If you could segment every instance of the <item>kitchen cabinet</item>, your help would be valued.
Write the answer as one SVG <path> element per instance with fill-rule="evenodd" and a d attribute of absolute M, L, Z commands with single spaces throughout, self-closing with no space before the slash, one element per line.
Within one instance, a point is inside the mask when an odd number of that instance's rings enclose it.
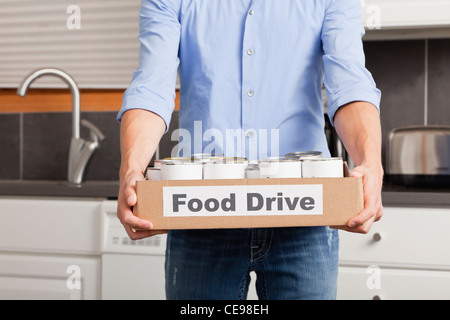
<path fill-rule="evenodd" d="M 416 28 L 420 27 L 424 28 L 450 26 L 450 17 L 448 13 L 450 9 L 450 1 L 434 0 L 361 0 L 364 26 L 369 29 L 404 28 Z"/>
<path fill-rule="evenodd" d="M 362 23 L 366 30 L 365 41 L 378 40 L 396 40 L 415 39 L 438 38 L 446 38 L 450 37 L 450 17 L 448 13 L 450 10 L 450 1 L 434 0 L 361 0 L 362 10 Z"/>
<path fill-rule="evenodd" d="M 0 299 L 99 299 L 101 293 L 100 224 L 100 214 L 102 199 L 76 198 L 52 198 L 10 197 L 0 199 L 0 271 Z"/>
<path fill-rule="evenodd" d="M 36 254 L 30 253 L 6 253 L 2 252 L 0 255 L 0 300 L 22 300 L 26 299 L 41 300 L 78 300 L 85 299 L 87 300 L 98 299 L 100 294 L 100 278 L 99 276 L 101 265 L 99 257 L 85 257 L 66 255 Z"/>
<path fill-rule="evenodd" d="M 367 235 L 356 234 L 340 231 L 340 265 L 338 285 L 338 299 L 450 299 L 450 251 L 448 247 L 450 236 L 448 229 L 450 225 L 450 208 L 424 207 L 385 207 L 383 219 L 375 224 Z"/>

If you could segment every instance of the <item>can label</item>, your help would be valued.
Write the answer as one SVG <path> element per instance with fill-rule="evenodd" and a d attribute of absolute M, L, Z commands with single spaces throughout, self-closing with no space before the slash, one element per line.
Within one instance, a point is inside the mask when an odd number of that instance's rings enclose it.
<path fill-rule="evenodd" d="M 323 215 L 323 186 L 319 184 L 317 185 L 281 185 L 221 186 L 209 187 L 211 186 L 171 187 L 163 187 L 163 215 L 166 217 L 188 217 L 211 216 L 243 216 L 254 215 L 258 216 L 273 215 Z"/>

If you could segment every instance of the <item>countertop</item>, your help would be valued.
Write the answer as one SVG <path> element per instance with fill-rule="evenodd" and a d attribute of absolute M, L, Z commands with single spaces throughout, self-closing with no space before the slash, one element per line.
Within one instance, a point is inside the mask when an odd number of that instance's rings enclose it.
<path fill-rule="evenodd" d="M 78 186 L 71 185 L 64 181 L 15 180 L 0 180 L 0 196 L 34 196 L 57 197 L 87 197 L 96 198 L 117 199 L 119 185 L 119 181 L 87 181 Z M 450 207 L 450 189 L 423 189 L 390 185 L 386 184 L 383 189 L 382 196 L 384 206 L 405 206 Z"/>
<path fill-rule="evenodd" d="M 119 181 L 88 181 L 78 185 L 72 185 L 65 181 L 17 180 L 0 180 L 0 196 L 35 196 L 58 197 L 82 197 L 116 199 L 118 194 L 119 186 Z"/>

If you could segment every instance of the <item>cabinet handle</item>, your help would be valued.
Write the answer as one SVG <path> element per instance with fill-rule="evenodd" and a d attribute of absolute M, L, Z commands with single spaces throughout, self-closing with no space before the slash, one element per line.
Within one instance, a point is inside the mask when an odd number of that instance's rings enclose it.
<path fill-rule="evenodd" d="M 380 233 L 375 233 L 373 236 L 373 241 L 376 242 L 377 242 L 381 241 L 382 237 Z"/>

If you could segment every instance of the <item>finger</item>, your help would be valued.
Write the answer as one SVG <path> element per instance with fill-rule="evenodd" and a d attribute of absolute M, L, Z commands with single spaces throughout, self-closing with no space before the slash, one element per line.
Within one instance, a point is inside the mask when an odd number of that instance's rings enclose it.
<path fill-rule="evenodd" d="M 351 171 L 350 176 L 350 177 L 354 177 L 359 178 L 364 176 L 364 171 L 363 169 L 359 167 L 356 167 Z"/>
<path fill-rule="evenodd" d="M 139 218 L 133 215 L 133 214 L 130 209 L 130 211 L 123 218 L 123 219 L 122 223 L 126 225 L 135 229 L 140 229 L 149 230 L 153 228 L 153 224 L 150 221 Z"/>
<path fill-rule="evenodd" d="M 348 226 L 351 227 L 355 227 L 363 224 L 370 219 L 375 217 L 375 212 L 371 209 L 373 208 L 367 208 L 363 210 L 362 210 L 359 214 L 351 218 L 348 222 Z"/>
<path fill-rule="evenodd" d="M 126 200 L 128 206 L 131 207 L 135 205 L 136 205 L 137 199 L 136 192 L 134 186 L 127 186 L 123 192 L 124 193 L 124 197 Z"/>
<path fill-rule="evenodd" d="M 137 198 L 135 193 L 134 193 L 132 194 L 126 198 L 126 199 L 128 206 L 133 207 L 135 204 L 136 206 Z"/>
<path fill-rule="evenodd" d="M 333 227 L 333 228 L 342 230 L 354 233 L 358 233 L 365 234 L 369 233 L 370 230 L 375 220 L 373 219 L 375 218 L 371 218 L 363 223 L 364 224 L 353 226 L 355 227 L 345 226 L 337 226 Z"/>
<path fill-rule="evenodd" d="M 166 234 L 168 230 L 135 230 L 135 229 L 128 226 L 124 225 L 126 231 L 131 240 L 136 240 L 145 238 L 153 236 L 160 234 Z"/>
<path fill-rule="evenodd" d="M 123 225 L 126 225 L 132 227 L 136 229 L 152 229 L 153 227 L 152 223 L 150 221 L 139 218 L 134 215 L 131 209 L 128 205 L 123 203 L 123 201 L 119 201 L 117 211 L 117 215 L 120 221 Z"/>

